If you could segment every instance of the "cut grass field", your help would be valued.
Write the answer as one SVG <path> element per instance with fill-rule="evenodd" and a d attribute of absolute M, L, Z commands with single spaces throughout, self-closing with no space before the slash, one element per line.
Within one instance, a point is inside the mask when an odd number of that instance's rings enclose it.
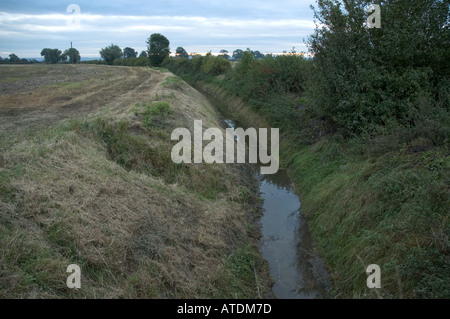
<path fill-rule="evenodd" d="M 164 70 L 86 65 L 0 66 L 0 298 L 256 298 L 264 296 L 270 287 L 268 269 L 257 248 L 258 229 L 251 222 L 259 212 L 255 186 L 243 167 L 222 165 L 175 165 L 170 158 L 172 143 L 170 133 L 176 126 L 192 129 L 193 119 L 202 119 L 204 127 L 221 127 L 216 112 L 205 98 L 183 81 Z M 82 272 L 82 289 L 68 290 L 66 267 L 71 264 L 79 264 Z"/>

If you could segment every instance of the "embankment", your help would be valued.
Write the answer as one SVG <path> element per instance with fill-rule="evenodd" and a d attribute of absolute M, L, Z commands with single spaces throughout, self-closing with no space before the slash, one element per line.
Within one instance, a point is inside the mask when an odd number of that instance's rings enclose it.
<path fill-rule="evenodd" d="M 221 127 L 214 109 L 203 96 L 183 81 L 166 71 L 140 68 L 76 65 L 3 67 L 1 73 L 0 192 L 0 298 L 256 298 L 264 296 L 270 285 L 267 267 L 257 248 L 258 231 L 251 222 L 259 212 L 253 183 L 240 167 L 223 165 L 176 165 L 171 160 L 171 132 L 177 126 L 193 130 L 193 119 L 202 119 L 204 127 Z M 67 268 L 71 263 L 81 266 L 81 289 L 71 290 L 66 286 Z"/>

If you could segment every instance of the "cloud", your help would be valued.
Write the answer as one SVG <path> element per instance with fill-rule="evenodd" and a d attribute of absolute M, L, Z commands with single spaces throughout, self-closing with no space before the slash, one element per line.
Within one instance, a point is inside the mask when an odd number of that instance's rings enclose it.
<path fill-rule="evenodd" d="M 172 52 L 179 45 L 197 52 L 204 52 L 218 48 L 250 48 L 264 52 L 279 52 L 290 49 L 294 46 L 304 48 L 303 41 L 314 29 L 312 18 L 298 18 L 291 12 L 305 7 L 305 1 L 279 0 L 275 6 L 273 2 L 247 1 L 237 8 L 237 1 L 210 1 L 207 6 L 200 6 L 197 0 L 188 3 L 199 8 L 196 15 L 188 13 L 193 10 L 187 10 L 180 15 L 180 9 L 173 9 L 177 4 L 185 8 L 186 2 L 172 0 L 167 3 L 168 11 L 175 14 L 156 14 L 163 12 L 156 6 L 153 15 L 131 14 L 117 14 L 117 8 L 123 5 L 123 1 L 115 2 L 115 7 L 107 6 L 109 14 L 85 11 L 81 4 L 80 25 L 67 24 L 74 16 L 62 9 L 60 13 L 5 12 L 0 12 L 0 51 L 15 52 L 20 56 L 35 57 L 43 47 L 57 47 L 63 50 L 72 40 L 82 56 L 98 56 L 98 50 L 106 43 L 115 43 L 122 47 L 129 46 L 141 50 L 145 48 L 145 42 L 151 33 L 163 33 L 171 42 Z M 146 7 L 147 1 L 139 1 L 133 12 L 135 14 L 138 6 Z M 255 8 L 256 14 L 249 14 L 250 8 Z M 97 6 L 104 2 L 96 0 Z M 233 9 L 238 12 L 229 13 Z"/>

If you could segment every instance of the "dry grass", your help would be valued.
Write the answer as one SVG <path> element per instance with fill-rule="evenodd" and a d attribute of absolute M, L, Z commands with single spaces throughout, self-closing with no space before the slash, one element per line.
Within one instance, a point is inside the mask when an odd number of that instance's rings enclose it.
<path fill-rule="evenodd" d="M 204 127 L 219 126 L 216 112 L 202 95 L 183 82 L 173 86 L 161 85 L 171 73 L 141 68 L 94 66 L 43 66 L 2 67 L 0 83 L 0 119 L 0 297 L 25 298 L 99 298 L 246 297 L 255 298 L 264 294 L 269 285 L 267 268 L 255 245 L 258 234 L 250 221 L 258 211 L 256 197 L 242 198 L 242 189 L 249 190 L 254 186 L 237 166 L 190 165 L 175 167 L 170 161 L 170 132 L 173 127 L 182 125 L 192 129 L 193 119 L 203 119 Z M 144 126 L 142 114 L 134 105 L 154 101 L 167 101 L 171 107 L 171 115 L 161 118 L 149 127 Z M 82 288 L 75 292 L 66 287 L 66 267 L 74 262 L 82 267 Z"/>

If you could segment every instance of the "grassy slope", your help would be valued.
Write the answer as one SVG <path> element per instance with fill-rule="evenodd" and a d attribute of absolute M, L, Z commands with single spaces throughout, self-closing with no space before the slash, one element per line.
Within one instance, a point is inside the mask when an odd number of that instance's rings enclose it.
<path fill-rule="evenodd" d="M 333 136 L 327 136 L 309 147 L 300 147 L 297 141 L 282 135 L 280 153 L 283 165 L 288 168 L 301 196 L 303 212 L 307 215 L 312 229 L 334 278 L 334 294 L 338 297 L 411 298 L 415 297 L 436 298 L 446 298 L 450 296 L 449 224 L 448 220 L 449 204 L 449 149 L 446 145 L 436 146 L 429 140 L 420 137 L 406 143 L 399 142 L 402 138 L 391 134 L 370 140 L 359 138 L 344 142 Z M 244 122 L 255 127 L 266 125 L 264 119 L 239 99 L 233 98 L 218 86 L 198 83 L 202 90 L 228 103 L 230 110 Z M 365 268 L 371 264 L 379 264 L 382 274 L 382 290 L 367 289 Z"/>
<path fill-rule="evenodd" d="M 0 82 L 1 139 L 0 144 L 0 297 L 137 297 L 141 298 L 164 297 L 260 297 L 267 291 L 269 283 L 266 266 L 255 245 L 258 234 L 250 222 L 249 215 L 256 214 L 256 199 L 250 195 L 252 187 L 240 169 L 223 165 L 174 165 L 170 158 L 171 147 L 170 134 L 174 127 L 192 128 L 193 119 L 203 119 L 204 126 L 220 127 L 215 112 L 201 95 L 181 80 L 162 70 L 98 66 L 34 66 L 2 67 Z M 66 287 L 66 267 L 74 262 L 82 268 L 82 289 L 73 292 Z"/>

